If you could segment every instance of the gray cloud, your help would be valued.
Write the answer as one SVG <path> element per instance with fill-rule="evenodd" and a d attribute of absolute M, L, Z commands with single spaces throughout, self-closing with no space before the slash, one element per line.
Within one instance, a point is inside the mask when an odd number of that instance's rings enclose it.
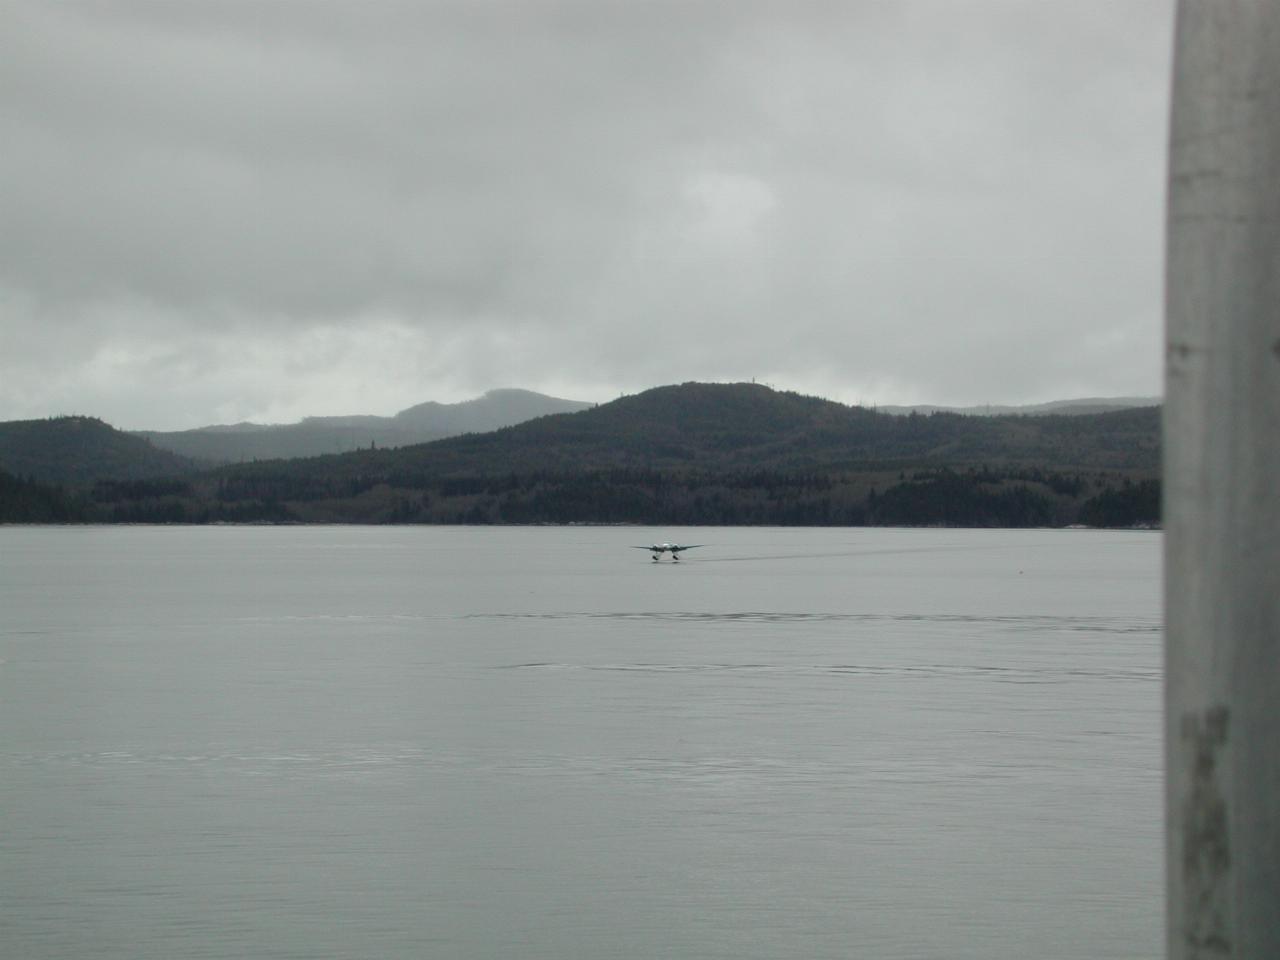
<path fill-rule="evenodd" d="M 89 411 L 126 426 L 173 427 L 248 416 L 286 419 L 307 413 L 386 412 L 426 399 L 461 399 L 493 386 L 518 385 L 592 400 L 679 379 L 758 379 L 851 402 L 1012 402 L 1078 394 L 1157 392 L 1159 380 L 1161 214 L 1171 4 L 1168 0 L 843 3 L 468 2 L 448 3 L 4 3 L 0 49 L 0 418 Z"/>

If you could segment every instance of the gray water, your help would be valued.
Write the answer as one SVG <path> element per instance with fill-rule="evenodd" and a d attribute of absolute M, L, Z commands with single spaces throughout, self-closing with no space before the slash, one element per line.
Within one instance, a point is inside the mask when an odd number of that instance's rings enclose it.
<path fill-rule="evenodd" d="M 1161 953 L 1161 842 L 1159 533 L 1067 531 L 547 528 L 116 528 L 0 528 L 0 956 L 19 958 L 949 958 L 1143 958 Z M 629 545 L 682 537 L 707 546 L 659 565 Z"/>

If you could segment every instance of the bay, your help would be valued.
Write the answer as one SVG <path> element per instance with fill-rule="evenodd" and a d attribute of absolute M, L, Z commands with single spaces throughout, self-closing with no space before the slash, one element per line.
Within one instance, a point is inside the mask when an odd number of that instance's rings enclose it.
<path fill-rule="evenodd" d="M 709 528 L 15 527 L 0 529 L 0 952 L 13 957 L 629 957 L 1142 958 L 1161 954 L 1160 534 L 1143 532 Z M 631 548 L 657 540 L 705 543 L 674 564 Z"/>

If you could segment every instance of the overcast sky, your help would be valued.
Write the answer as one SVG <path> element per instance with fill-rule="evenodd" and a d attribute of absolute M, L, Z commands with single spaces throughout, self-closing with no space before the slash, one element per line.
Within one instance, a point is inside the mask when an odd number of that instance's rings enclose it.
<path fill-rule="evenodd" d="M 1162 228 L 1172 0 L 641 1 L 467 0 L 460 2 L 0 2 L 0 420 L 86 412 L 125 428 L 173 429 L 246 419 L 284 423 L 307 414 L 388 413 L 425 400 L 458 401 L 505 385 L 598 402 L 667 382 L 752 380 L 852 403 L 1005 403 L 1160 392 Z"/>

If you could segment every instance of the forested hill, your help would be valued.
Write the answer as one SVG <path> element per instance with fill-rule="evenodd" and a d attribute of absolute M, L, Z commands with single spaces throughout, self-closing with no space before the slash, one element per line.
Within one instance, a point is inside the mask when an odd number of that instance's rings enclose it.
<path fill-rule="evenodd" d="M 180 478 L 85 480 L 112 476 L 101 462 L 71 478 L 0 461 L 11 472 L 80 484 L 71 503 L 81 518 L 111 522 L 291 522 L 558 523 L 1059 526 L 1076 523 L 1100 526 L 1150 525 L 1159 523 L 1159 410 L 1150 407 L 1094 415 L 969 417 L 948 413 L 895 416 L 750 384 L 687 384 L 651 390 L 577 413 L 551 415 L 500 430 L 396 449 L 369 449 L 338 455 L 238 464 Z M 62 424 L 93 437 L 114 432 L 103 423 L 76 418 L 77 424 Z M 30 516 L 42 492 L 24 487 L 22 515 Z M 181 460 L 166 472 L 177 475 L 187 465 Z"/>
<path fill-rule="evenodd" d="M 197 465 L 189 459 L 155 447 L 146 440 L 118 430 L 95 418 L 83 416 L 64 416 L 40 420 L 0 422 L 0 468 L 14 475 L 50 484 L 85 484 L 100 480 L 140 480 L 192 473 Z"/>
<path fill-rule="evenodd" d="M 756 385 L 691 383 L 654 389 L 574 414 L 549 416 L 486 434 L 467 435 L 398 450 L 364 451 L 331 457 L 228 468 L 227 477 L 267 473 L 322 477 L 385 475 L 448 477 L 622 469 L 696 470 L 701 471 L 855 469 L 890 464 L 917 466 L 1017 464 L 1062 469 L 1156 470 L 1159 458 L 1159 409 L 1144 408 L 1087 416 L 1011 417 L 969 417 L 953 414 L 895 416 Z"/>
<path fill-rule="evenodd" d="M 462 436 L 414 447 L 224 467 L 193 482 L 189 498 L 138 497 L 112 505 L 114 516 L 317 522 L 749 524 L 1027 526 L 1060 526 L 1075 523 L 1105 526 L 1153 525 L 1159 522 L 1159 412 L 1155 407 L 1084 416 L 979 418 L 948 414 L 892 416 L 750 384 L 690 384 L 659 388 L 575 414 L 550 416 L 487 434 Z"/>

